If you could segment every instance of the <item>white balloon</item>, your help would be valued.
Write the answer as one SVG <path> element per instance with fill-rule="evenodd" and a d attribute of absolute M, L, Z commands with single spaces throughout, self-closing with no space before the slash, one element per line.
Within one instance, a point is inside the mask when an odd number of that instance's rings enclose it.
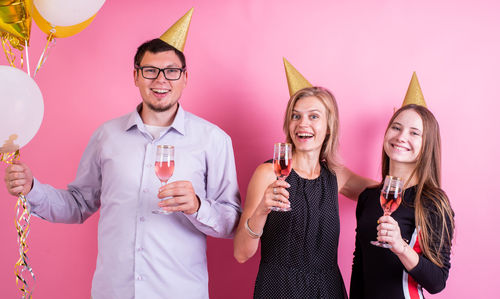
<path fill-rule="evenodd" d="M 36 134 L 41 124 L 43 117 L 44 107 L 42 94 L 38 86 L 32 78 L 24 72 L 14 67 L 0 65 L 0 152 L 10 152 L 27 144 Z"/>
<path fill-rule="evenodd" d="M 106 0 L 34 0 L 34 4 L 42 17 L 54 26 L 72 26 L 84 22 L 97 13 Z"/>

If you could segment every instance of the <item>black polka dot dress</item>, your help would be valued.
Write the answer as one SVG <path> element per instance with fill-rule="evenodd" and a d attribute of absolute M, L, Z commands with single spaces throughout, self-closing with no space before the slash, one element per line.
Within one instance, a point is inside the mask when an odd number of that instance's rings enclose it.
<path fill-rule="evenodd" d="M 271 212 L 268 216 L 261 239 L 261 260 L 255 285 L 254 298 L 347 298 L 346 291 L 337 261 L 337 254 L 339 234 L 338 191 L 336 176 L 330 172 L 326 166 L 322 165 L 320 176 L 314 180 L 303 179 L 293 169 L 286 180 L 291 186 L 288 190 L 290 194 L 289 198 L 292 210 L 288 212 Z"/>

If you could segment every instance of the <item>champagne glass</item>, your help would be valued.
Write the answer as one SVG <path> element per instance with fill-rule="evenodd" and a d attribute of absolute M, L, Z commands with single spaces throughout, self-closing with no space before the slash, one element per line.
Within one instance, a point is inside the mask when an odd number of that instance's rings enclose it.
<path fill-rule="evenodd" d="M 290 173 L 292 168 L 292 145 L 289 143 L 275 143 L 274 146 L 273 162 L 274 170 L 277 180 L 285 180 Z M 290 207 L 286 208 L 272 207 L 271 210 L 276 211 L 290 211 L 291 209 Z"/>
<path fill-rule="evenodd" d="M 402 200 L 402 195 L 403 181 L 401 178 L 387 175 L 384 180 L 384 184 L 381 191 L 380 200 L 381 206 L 384 212 L 384 216 L 388 216 L 392 214 L 399 206 Z M 372 241 L 370 243 L 377 246 L 387 248 L 393 247 L 386 242 Z"/>
<path fill-rule="evenodd" d="M 156 150 L 155 167 L 155 172 L 161 183 L 161 186 L 164 186 L 172 175 L 174 170 L 175 163 L 174 158 L 174 146 L 170 145 L 158 145 Z M 172 212 L 168 212 L 162 209 L 152 210 L 152 213 L 157 214 L 169 214 Z"/>

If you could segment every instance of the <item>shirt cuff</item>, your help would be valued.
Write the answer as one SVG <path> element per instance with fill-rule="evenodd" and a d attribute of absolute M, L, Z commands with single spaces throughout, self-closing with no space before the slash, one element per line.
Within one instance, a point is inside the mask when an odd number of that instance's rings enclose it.
<path fill-rule="evenodd" d="M 29 193 L 25 196 L 28 202 L 31 206 L 35 206 L 39 204 L 43 201 L 44 194 L 42 188 L 42 184 L 35 178 L 33 178 L 33 186 Z"/>
<path fill-rule="evenodd" d="M 209 201 L 205 199 L 200 198 L 200 206 L 197 212 L 194 213 L 190 215 L 185 215 L 192 220 L 195 220 L 199 222 L 204 223 L 209 219 L 210 205 Z"/>
<path fill-rule="evenodd" d="M 28 209 L 30 213 L 38 217 L 43 218 L 37 214 L 37 208 L 41 205 L 42 205 L 46 196 L 44 191 L 43 184 L 39 182 L 36 178 L 33 178 L 33 186 L 32 188 L 25 197 L 27 201 Z"/>

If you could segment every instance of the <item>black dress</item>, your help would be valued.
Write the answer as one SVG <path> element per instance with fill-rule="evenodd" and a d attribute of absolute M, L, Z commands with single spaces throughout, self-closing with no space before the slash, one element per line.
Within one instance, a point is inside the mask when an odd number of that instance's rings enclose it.
<path fill-rule="evenodd" d="M 418 263 L 411 271 L 407 271 L 397 256 L 388 249 L 375 246 L 370 244 L 370 240 L 375 240 L 377 236 L 377 220 L 383 213 L 380 203 L 381 187 L 369 188 L 362 192 L 359 197 L 356 210 L 357 225 L 356 232 L 356 245 L 354 255 L 351 280 L 350 293 L 350 299 L 383 299 L 387 298 L 396 299 L 424 298 L 422 288 L 433 294 L 444 289 L 450 268 L 450 248 L 446 246 L 439 252 L 445 266 L 440 267 L 431 262 L 421 251 L 418 234 L 415 225 L 415 213 L 414 202 L 416 194 L 416 185 L 405 190 L 401 205 L 391 215 L 398 223 L 402 236 L 419 255 Z M 424 207 L 437 233 L 442 222 L 439 218 L 435 207 L 427 203 L 424 198 Z M 431 245 L 436 247 L 439 243 L 439 239 L 435 239 Z M 449 228 L 452 219 L 446 219 Z"/>
<path fill-rule="evenodd" d="M 288 190 L 290 194 L 289 198 L 292 210 L 288 212 L 271 212 L 268 216 L 261 239 L 261 259 L 254 292 L 254 298 L 347 298 L 346 291 L 337 261 L 337 254 L 339 234 L 338 191 L 336 176 L 322 163 L 319 177 L 312 180 L 301 178 L 293 169 L 286 180 L 291 186 Z"/>

